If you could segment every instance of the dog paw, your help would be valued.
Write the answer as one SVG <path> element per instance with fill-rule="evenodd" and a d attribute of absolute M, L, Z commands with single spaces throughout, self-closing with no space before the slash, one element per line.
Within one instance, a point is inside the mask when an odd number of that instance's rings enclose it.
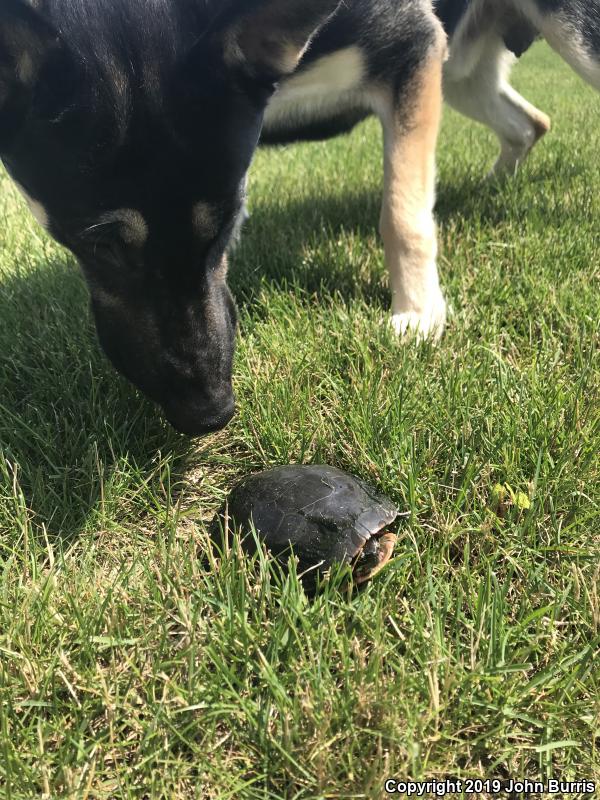
<path fill-rule="evenodd" d="M 447 318 L 447 307 L 445 301 L 441 294 L 422 312 L 408 311 L 392 314 L 391 323 L 397 335 L 404 336 L 414 333 L 419 341 L 426 339 L 439 340 L 443 334 Z"/>
<path fill-rule="evenodd" d="M 518 132 L 519 136 L 513 141 L 501 139 L 501 152 L 493 168 L 487 176 L 489 180 L 514 176 L 520 167 L 525 161 L 534 147 L 551 129 L 551 119 L 543 112 L 536 109 L 531 109 L 528 114 L 527 125 Z"/>

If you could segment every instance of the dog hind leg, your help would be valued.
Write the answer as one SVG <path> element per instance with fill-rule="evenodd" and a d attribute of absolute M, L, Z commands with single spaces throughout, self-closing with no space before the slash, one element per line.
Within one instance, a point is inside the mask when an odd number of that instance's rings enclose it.
<path fill-rule="evenodd" d="M 587 0 L 583 3 L 578 0 L 562 0 L 558 5 L 557 10 L 552 13 L 543 13 L 540 9 L 540 4 L 528 0 L 527 5 L 532 19 L 550 46 L 585 80 L 600 92 L 600 0 Z"/>
<path fill-rule="evenodd" d="M 442 108 L 442 67 L 446 52 L 446 38 L 440 26 L 428 57 L 413 80 L 412 98 L 398 101 L 391 92 L 385 96 L 378 111 L 384 134 L 384 195 L 380 226 L 389 273 L 392 296 L 392 323 L 397 333 L 404 334 L 411 329 L 421 337 L 441 337 L 446 319 L 446 305 L 440 287 L 436 262 L 437 250 L 436 226 L 433 215 L 435 196 L 435 153 Z M 408 107 L 410 111 L 405 115 L 402 111 Z"/>
<path fill-rule="evenodd" d="M 459 112 L 491 128 L 499 138 L 501 149 L 500 154 L 493 170 L 493 174 L 514 173 L 536 144 L 548 131 L 551 125 L 549 117 L 526 100 L 509 84 L 508 77 L 514 57 L 506 48 L 502 38 L 493 33 L 481 49 L 479 60 L 473 64 L 467 74 L 455 72 L 452 55 L 446 66 L 444 74 L 444 92 L 446 101 Z"/>

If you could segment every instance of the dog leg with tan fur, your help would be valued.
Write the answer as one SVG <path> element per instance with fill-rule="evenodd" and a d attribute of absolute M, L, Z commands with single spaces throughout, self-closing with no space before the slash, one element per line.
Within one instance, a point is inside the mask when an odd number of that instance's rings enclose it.
<path fill-rule="evenodd" d="M 437 251 L 437 234 L 433 211 L 435 199 L 435 153 L 441 115 L 442 99 L 441 82 L 445 46 L 440 45 L 415 78 L 416 86 L 410 101 L 396 104 L 389 96 L 380 115 L 384 133 L 384 195 L 380 228 L 383 239 L 392 295 L 392 324 L 399 335 L 413 330 L 420 337 L 438 338 L 442 335 L 446 319 L 446 304 L 440 288 L 436 261 Z M 410 108 L 410 117 L 404 113 Z"/>

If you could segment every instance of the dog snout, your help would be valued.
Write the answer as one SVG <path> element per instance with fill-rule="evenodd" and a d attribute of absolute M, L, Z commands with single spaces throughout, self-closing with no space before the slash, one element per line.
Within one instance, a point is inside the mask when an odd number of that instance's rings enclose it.
<path fill-rule="evenodd" d="M 184 402 L 178 401 L 169 403 L 164 406 L 165 417 L 172 426 L 179 432 L 188 436 L 195 437 L 212 433 L 225 428 L 235 414 L 235 397 L 231 394 L 216 401 L 201 400 Z"/>

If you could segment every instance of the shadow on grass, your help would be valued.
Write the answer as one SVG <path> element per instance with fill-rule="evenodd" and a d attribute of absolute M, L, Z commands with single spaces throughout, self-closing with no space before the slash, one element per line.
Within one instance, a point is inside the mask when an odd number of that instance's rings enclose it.
<path fill-rule="evenodd" d="M 163 421 L 157 409 L 144 399 L 114 371 L 100 351 L 88 307 L 87 291 L 76 267 L 56 261 L 36 270 L 3 278 L 0 298 L 0 452 L 4 475 L 0 473 L 0 527 L 13 517 L 20 490 L 31 514 L 34 530 L 44 525 L 49 534 L 67 540 L 86 528 L 86 522 L 120 488 L 126 490 L 134 472 L 139 473 L 138 484 L 157 469 L 158 452 L 179 469 L 191 447 L 191 441 L 179 436 Z"/>
<path fill-rule="evenodd" d="M 377 235 L 380 199 L 376 193 L 366 191 L 342 197 L 325 193 L 316 198 L 305 198 L 276 206 L 266 201 L 255 204 L 251 216 L 244 229 L 240 245 L 233 255 L 229 282 L 238 302 L 253 312 L 252 305 L 265 283 L 285 291 L 291 286 L 310 295 L 338 294 L 346 300 L 367 297 L 376 302 L 388 304 L 388 293 L 382 280 L 383 270 L 381 258 L 376 261 L 369 254 L 369 238 Z"/>
<path fill-rule="evenodd" d="M 378 228 L 381 197 L 378 191 L 366 190 L 345 196 L 325 191 L 315 184 L 315 195 L 274 205 L 267 197 L 254 204 L 251 217 L 244 229 L 240 245 L 233 257 L 230 284 L 239 303 L 250 308 L 265 283 L 285 291 L 291 286 L 312 295 L 338 295 L 345 301 L 364 299 L 388 307 L 389 295 Z M 436 217 L 441 226 L 452 226 L 459 231 L 462 226 L 482 225 L 490 232 L 514 224 L 522 225 L 524 213 L 542 219 L 545 226 L 559 228 L 569 216 L 577 220 L 579 209 L 566 207 L 556 192 L 543 190 L 555 180 L 553 165 L 547 163 L 534 172 L 524 170 L 520 175 L 486 181 L 483 176 L 468 175 L 453 182 L 447 180 L 438 185 Z M 534 182 L 542 187 L 534 196 L 535 208 L 528 190 Z"/>

